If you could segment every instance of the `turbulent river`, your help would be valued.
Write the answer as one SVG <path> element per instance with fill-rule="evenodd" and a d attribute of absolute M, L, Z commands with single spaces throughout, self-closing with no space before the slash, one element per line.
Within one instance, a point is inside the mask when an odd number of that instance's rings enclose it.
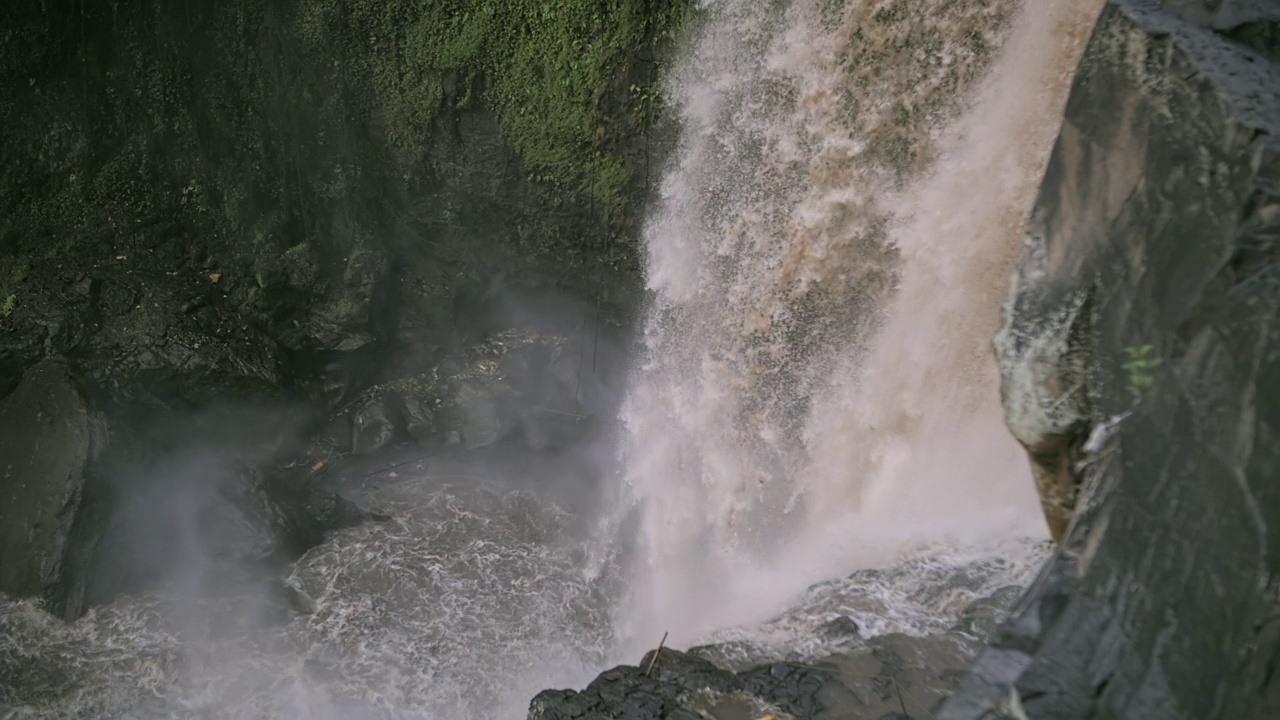
<path fill-rule="evenodd" d="M 643 341 L 624 408 L 616 465 L 589 517 L 576 516 L 532 490 L 474 481 L 452 485 L 407 471 L 362 498 L 386 519 L 337 532 L 290 567 L 282 579 L 297 607 L 179 587 L 150 597 L 122 597 L 67 625 L 29 602 L 0 602 L 0 717 L 110 717 L 517 718 L 540 688 L 580 686 L 612 663 L 635 661 L 668 631 L 671 646 L 730 641 L 760 656 L 814 656 L 823 650 L 814 628 L 834 615 L 850 615 L 869 633 L 927 633 L 948 626 L 966 600 L 1029 581 L 1042 556 L 1045 531 L 1025 460 L 1003 426 L 990 342 L 1071 77 L 1098 4 L 1070 0 L 715 0 L 705 1 L 669 74 L 667 102 L 681 130 L 646 226 L 648 300 Z M 835 580 L 867 566 L 889 568 L 876 579 Z"/>

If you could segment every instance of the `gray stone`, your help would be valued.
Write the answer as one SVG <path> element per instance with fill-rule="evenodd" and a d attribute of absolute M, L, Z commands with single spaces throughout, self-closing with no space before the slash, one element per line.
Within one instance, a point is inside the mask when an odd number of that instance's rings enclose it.
<path fill-rule="evenodd" d="M 0 404 L 0 592 L 18 597 L 39 597 L 56 602 L 72 526 L 81 498 L 88 467 L 105 441 L 104 431 L 61 364 L 47 359 L 27 371 L 17 389 Z"/>
<path fill-rule="evenodd" d="M 465 450 L 473 450 L 493 444 L 499 440 L 507 429 L 499 406 L 502 389 L 484 380 L 464 380 L 454 384 L 449 406 L 451 425 L 459 431 Z"/>
<path fill-rule="evenodd" d="M 396 428 L 393 418 L 393 414 L 388 407 L 388 397 L 377 397 L 362 407 L 355 413 L 352 423 L 352 447 L 354 453 L 371 453 L 385 448 L 393 439 Z"/>
<path fill-rule="evenodd" d="M 1280 717 L 1280 631 L 1280 531 L 1280 223 L 1280 76 L 1275 47 L 1251 46 L 1220 30 L 1238 21 L 1272 22 L 1277 16 L 1273 2 L 1154 2 L 1114 0 L 1104 9 L 1078 72 L 1059 137 L 1036 204 L 1030 235 L 997 341 L 1009 424 L 1029 452 L 1060 548 L 939 717 L 954 720 L 996 717 L 1177 719 Z"/>
<path fill-rule="evenodd" d="M 401 396 L 400 401 L 407 433 L 421 446 L 425 446 L 434 439 L 437 433 L 437 427 L 435 419 L 434 404 L 430 398 L 420 398 L 409 396 Z"/>
<path fill-rule="evenodd" d="M 993 595 L 976 600 L 968 605 L 961 613 L 952 631 L 983 639 L 988 638 L 1003 620 L 1008 616 L 1010 609 L 1022 595 L 1024 588 L 1016 586 L 1009 586 L 996 591 Z"/>

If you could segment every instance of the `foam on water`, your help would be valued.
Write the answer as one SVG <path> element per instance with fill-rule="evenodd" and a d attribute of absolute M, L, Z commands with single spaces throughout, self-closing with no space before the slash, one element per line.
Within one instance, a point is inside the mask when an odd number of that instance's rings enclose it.
<path fill-rule="evenodd" d="M 1016 538 L 984 547 L 957 547 L 932 543 L 903 547 L 899 555 L 884 565 L 862 569 L 846 577 L 820 582 L 808 588 L 783 611 L 761 623 L 719 629 L 700 639 L 703 644 L 716 646 L 716 659 L 739 670 L 780 660 L 808 663 L 839 652 L 849 652 L 851 638 L 824 632 L 824 625 L 842 617 L 855 621 L 860 639 L 893 633 L 921 636 L 941 634 L 954 627 L 969 604 L 1007 590 L 1019 591 L 1029 584 L 1048 555 L 1049 545 Z"/>
<path fill-rule="evenodd" d="M 273 628 L 211 634 L 178 618 L 217 616 L 216 606 L 171 607 L 176 598 L 121 599 L 67 625 L 29 603 L 0 603 L 0 676 L 13 681 L 0 684 L 0 705 L 21 708 L 16 717 L 69 717 L 458 718 L 522 716 L 530 698 L 545 686 L 580 684 L 599 670 L 610 639 L 603 585 L 581 573 L 583 550 L 562 533 L 567 517 L 553 505 L 526 493 L 440 487 L 435 483 L 407 481 L 383 490 L 387 497 L 374 498 L 391 518 L 340 532 L 301 558 L 286 581 L 311 610 Z M 230 610 L 243 613 L 251 601 Z"/>
<path fill-rule="evenodd" d="M 0 717 L 205 717 L 427 718 L 519 717 L 540 688 L 580 686 L 611 661 L 633 661 L 668 629 L 675 647 L 703 641 L 749 643 L 760 653 L 809 658 L 829 649 L 814 630 L 835 615 L 853 616 L 868 634 L 944 630 L 967 600 L 1028 579 L 1042 551 L 1043 528 L 1025 461 L 1002 425 L 989 339 L 1074 66 L 1099 2 L 1089 0 L 921 0 L 705 0 L 689 43 L 670 71 L 669 98 L 680 125 L 679 143 L 645 232 L 650 305 L 646 310 L 644 348 L 622 417 L 627 430 L 618 483 L 593 538 L 568 530 L 583 525 L 537 494 L 452 487 L 409 477 L 380 487 L 368 501 L 388 518 L 338 532 L 298 561 L 284 581 L 306 612 L 285 611 L 260 596 L 216 598 L 169 593 L 117 600 L 68 625 L 28 602 L 0 601 Z"/>
<path fill-rule="evenodd" d="M 674 74 L 671 93 L 682 121 L 680 147 L 646 231 L 651 302 L 644 334 L 648 351 L 624 409 L 629 432 L 621 506 L 640 519 L 631 595 L 616 617 L 620 635 L 640 648 L 669 629 L 677 645 L 729 624 L 757 621 L 777 611 L 815 581 L 881 560 L 923 540 L 980 545 L 1017 536 L 1037 540 L 1046 534 L 1026 463 L 1003 425 L 990 342 L 1035 188 L 1053 143 L 1067 86 L 1099 3 L 1037 0 L 1020 9 L 1008 0 L 797 0 L 789 4 L 722 0 L 704 3 L 704 27 Z"/>

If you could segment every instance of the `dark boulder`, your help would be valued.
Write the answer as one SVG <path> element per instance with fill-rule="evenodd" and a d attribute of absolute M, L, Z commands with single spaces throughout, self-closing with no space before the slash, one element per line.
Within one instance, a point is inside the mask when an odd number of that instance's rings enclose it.
<path fill-rule="evenodd" d="M 970 720 L 990 717 L 1179 719 L 1280 717 L 1280 623 L 1280 297 L 1280 69 L 1274 32 L 1269 45 L 1239 42 L 1236 23 L 1273 24 L 1280 14 L 1275 2 L 1219 2 L 1112 0 L 1103 11 L 1076 77 L 1058 140 L 1043 182 L 998 344 L 1007 422 L 1031 455 L 1045 508 L 1061 547 L 940 717 Z"/>
<path fill-rule="evenodd" d="M 56 604 L 64 579 L 64 561 L 69 545 L 69 538 L 91 463 L 105 442 L 105 430 L 67 374 L 66 368 L 57 361 L 47 360 L 27 370 L 16 390 L 0 403 L 0 593 L 21 597 L 39 597 Z"/>
<path fill-rule="evenodd" d="M 670 649 L 663 649 L 655 661 L 652 653 L 647 654 L 639 666 L 619 666 L 601 674 L 581 692 L 569 690 L 547 690 L 537 695 L 530 704 L 529 720 L 572 720 L 591 718 L 613 718 L 617 720 L 666 720 L 688 716 L 699 717 L 700 705 L 715 704 L 718 696 L 740 693 L 746 687 L 738 677 L 705 660 Z"/>
<path fill-rule="evenodd" d="M 721 720 L 755 720 L 769 716 L 813 720 L 877 720 L 906 707 L 911 717 L 929 717 L 948 692 L 953 690 L 981 645 L 976 639 L 946 632 L 929 638 L 892 634 L 874 637 L 853 650 L 810 662 L 771 662 L 735 674 L 706 658 L 716 654 L 713 646 L 706 646 L 697 653 L 685 653 L 665 648 L 656 656 L 650 651 L 636 667 L 620 666 L 601 674 L 582 691 L 544 690 L 531 702 L 529 720 L 571 720 L 604 717 L 620 720 L 672 720 L 697 717 Z"/>

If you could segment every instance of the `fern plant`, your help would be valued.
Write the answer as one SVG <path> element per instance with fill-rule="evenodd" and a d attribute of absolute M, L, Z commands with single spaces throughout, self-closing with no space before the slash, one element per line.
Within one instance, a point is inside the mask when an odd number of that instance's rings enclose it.
<path fill-rule="evenodd" d="M 1153 348 L 1150 344 L 1141 346 L 1128 346 L 1123 350 L 1129 358 L 1122 367 L 1126 370 L 1128 377 L 1128 390 L 1138 400 L 1154 383 L 1154 378 L 1152 371 L 1161 364 L 1161 359 L 1152 357 Z"/>

